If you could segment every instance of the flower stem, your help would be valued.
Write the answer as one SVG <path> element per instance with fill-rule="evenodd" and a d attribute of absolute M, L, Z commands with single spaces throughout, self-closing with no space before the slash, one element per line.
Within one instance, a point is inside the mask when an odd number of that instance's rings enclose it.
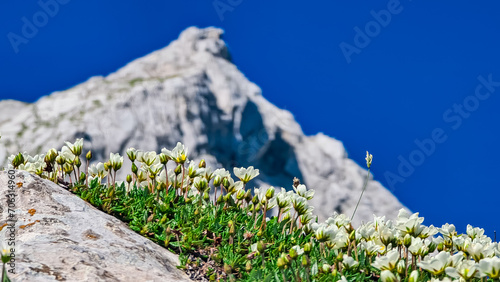
<path fill-rule="evenodd" d="M 370 172 L 370 168 L 368 168 L 367 175 L 365 179 L 365 181 L 362 192 L 359 198 L 356 206 L 352 215 L 351 220 L 352 221 L 356 212 L 360 202 L 365 190 L 366 190 L 367 185 L 369 178 Z"/>

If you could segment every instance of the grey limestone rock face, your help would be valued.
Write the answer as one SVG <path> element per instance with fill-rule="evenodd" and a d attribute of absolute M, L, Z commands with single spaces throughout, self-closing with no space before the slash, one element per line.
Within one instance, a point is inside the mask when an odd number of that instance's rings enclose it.
<path fill-rule="evenodd" d="M 9 209 L 6 204 L 9 178 L 7 172 L 3 170 L 0 174 L 1 217 L 0 224 L 3 228 L 0 232 L 0 238 L 12 238 L 11 231 L 15 230 L 15 275 L 9 275 L 12 281 L 182 281 L 191 281 L 184 272 L 175 268 L 179 263 L 176 255 L 129 229 L 127 225 L 119 220 L 96 209 L 81 199 L 55 184 L 23 171 L 15 171 L 15 183 L 21 183 L 22 187 L 15 187 L 16 195 L 14 205 L 11 210 L 15 211 L 16 221 L 14 229 L 8 228 Z"/>
<path fill-rule="evenodd" d="M 43 97 L 33 104 L 26 104 L 12 100 L 0 102 L 0 166 L 4 165 L 8 156 L 17 152 L 42 153 L 53 147 L 58 149 L 67 141 L 84 138 L 85 150 L 92 149 L 95 159 L 103 161 L 112 152 L 124 155 L 128 147 L 159 152 L 163 146 L 171 150 L 179 140 L 188 147 L 191 160 L 205 158 L 212 167 L 224 167 L 232 171 L 232 167 L 251 166 L 260 169 L 261 175 L 249 184 L 257 186 L 271 185 L 291 190 L 293 177 L 298 177 L 308 188 L 317 190 L 311 203 L 320 219 L 325 219 L 335 212 L 351 215 L 361 191 L 366 171 L 349 158 L 342 143 L 321 133 L 307 137 L 290 112 L 278 108 L 265 99 L 259 87 L 247 79 L 230 60 L 229 54 L 220 29 L 191 27 L 184 31 L 179 38 L 166 47 L 131 62 L 117 71 L 105 77 L 94 77 L 72 88 Z M 382 215 L 392 219 L 403 206 L 393 195 L 378 182 L 370 180 L 354 222 L 371 220 L 373 214 Z M 122 168 L 129 168 L 131 164 L 127 160 Z"/>

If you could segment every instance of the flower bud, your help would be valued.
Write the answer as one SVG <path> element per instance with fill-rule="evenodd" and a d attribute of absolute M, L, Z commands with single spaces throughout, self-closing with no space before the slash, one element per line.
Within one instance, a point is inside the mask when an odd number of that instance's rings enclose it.
<path fill-rule="evenodd" d="M 406 265 L 404 260 L 400 260 L 397 264 L 397 272 L 401 275 L 403 275 L 404 274 L 406 269 Z"/>
<path fill-rule="evenodd" d="M 395 276 L 391 271 L 387 270 L 384 270 L 381 272 L 380 279 L 383 282 L 396 282 L 397 280 Z"/>
<path fill-rule="evenodd" d="M 343 259 L 343 253 L 341 252 L 339 252 L 336 258 L 337 262 L 341 262 Z"/>
<path fill-rule="evenodd" d="M 278 257 L 277 264 L 278 268 L 282 270 L 286 267 L 286 264 L 283 258 L 281 256 L 279 259 Z"/>
<path fill-rule="evenodd" d="M 89 161 L 92 159 L 92 154 L 91 150 L 89 150 L 86 155 L 86 160 Z"/>
<path fill-rule="evenodd" d="M 24 158 L 22 154 L 20 152 L 19 154 L 15 156 L 12 162 L 12 165 L 15 167 L 13 168 L 17 168 L 19 165 L 24 164 Z"/>
<path fill-rule="evenodd" d="M 228 188 L 230 185 L 229 180 L 225 177 L 222 181 L 222 186 L 223 184 L 224 188 L 228 189 Z"/>
<path fill-rule="evenodd" d="M 81 165 L 82 164 L 79 156 L 76 156 L 75 158 L 74 165 L 79 168 Z"/>
<path fill-rule="evenodd" d="M 289 254 L 292 260 L 295 260 L 298 256 L 297 252 L 293 247 L 291 250 L 290 248 Z"/>
<path fill-rule="evenodd" d="M 182 165 L 179 165 L 175 168 L 174 172 L 177 176 L 178 175 L 182 172 Z"/>
<path fill-rule="evenodd" d="M 356 240 L 355 239 L 355 234 L 356 236 L 355 231 L 354 229 L 350 234 L 349 236 L 349 240 L 352 241 Z"/>
<path fill-rule="evenodd" d="M 159 159 L 161 164 L 166 165 L 168 162 L 168 158 L 164 153 L 160 153 L 158 156 Z"/>
<path fill-rule="evenodd" d="M 208 192 L 209 191 L 205 191 L 203 195 L 203 199 L 206 201 L 209 201 L 210 200 L 210 196 Z"/>
<path fill-rule="evenodd" d="M 247 190 L 245 194 L 245 201 L 248 203 L 252 201 L 252 195 L 250 190 Z"/>
<path fill-rule="evenodd" d="M 202 159 L 199 164 L 199 168 L 206 168 L 206 163 L 204 159 Z"/>
<path fill-rule="evenodd" d="M 442 242 L 437 245 L 437 249 L 439 252 L 443 251 L 444 247 L 444 243 Z"/>
<path fill-rule="evenodd" d="M 237 192 L 237 196 L 236 196 L 238 200 L 240 200 L 244 199 L 245 195 L 245 191 L 244 190 L 240 190 Z"/>
<path fill-rule="evenodd" d="M 419 273 L 418 270 L 413 270 L 410 275 L 408 282 L 417 282 L 419 277 Z"/>
<path fill-rule="evenodd" d="M 259 241 L 257 244 L 257 250 L 261 253 L 263 253 L 264 252 L 266 248 L 264 243 L 263 241 Z"/>
<path fill-rule="evenodd" d="M 105 171 L 109 171 L 110 170 L 110 166 L 111 166 L 109 162 L 110 161 L 103 163 L 103 164 Z"/>
<path fill-rule="evenodd" d="M 302 266 L 305 267 L 309 266 L 310 264 L 310 262 L 307 256 L 302 256 Z"/>
<path fill-rule="evenodd" d="M 337 269 L 336 269 L 332 267 L 331 270 L 333 276 L 336 277 L 338 273 Z"/>
<path fill-rule="evenodd" d="M 132 177 L 129 173 L 126 177 L 127 184 L 128 182 L 130 184 L 132 181 Z"/>
<path fill-rule="evenodd" d="M 133 173 L 137 175 L 138 169 L 138 168 L 135 163 L 132 163 L 132 165 L 131 169 Z"/>
<path fill-rule="evenodd" d="M 46 161 L 44 162 L 53 163 L 58 155 L 57 151 L 53 148 L 49 150 L 46 155 L 44 159 Z"/>
<path fill-rule="evenodd" d="M 245 268 L 246 272 L 250 272 L 252 269 L 252 265 L 251 261 L 247 261 L 246 264 Z"/>
<path fill-rule="evenodd" d="M 56 158 L 56 163 L 60 165 L 61 166 L 65 163 L 65 159 L 60 155 L 59 154 Z"/>
<path fill-rule="evenodd" d="M 325 273 L 329 273 L 330 271 L 330 267 L 332 266 L 328 265 L 330 264 L 324 263 L 321 268 L 324 274 Z"/>
<path fill-rule="evenodd" d="M 270 186 L 266 193 L 266 197 L 267 199 L 271 199 L 274 195 L 275 191 L 275 188 L 271 186 L 271 188 Z"/>
<path fill-rule="evenodd" d="M 252 200 L 252 203 L 255 205 L 259 204 L 259 200 L 257 195 L 255 195 Z"/>
<path fill-rule="evenodd" d="M 408 248 L 411 244 L 412 238 L 409 234 L 406 234 L 404 237 L 403 242 L 404 246 Z"/>
<path fill-rule="evenodd" d="M 220 175 L 216 175 L 214 178 L 213 183 L 213 185 L 217 187 L 218 186 L 221 184 L 222 180 L 221 176 Z"/>
<path fill-rule="evenodd" d="M 309 254 L 311 252 L 312 246 L 310 243 L 306 243 L 306 245 L 305 243 L 303 249 L 306 254 Z"/>

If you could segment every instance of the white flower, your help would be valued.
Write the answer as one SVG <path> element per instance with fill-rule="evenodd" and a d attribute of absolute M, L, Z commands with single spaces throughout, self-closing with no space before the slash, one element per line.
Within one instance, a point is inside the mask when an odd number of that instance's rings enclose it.
<path fill-rule="evenodd" d="M 416 264 L 421 268 L 426 270 L 432 274 L 436 276 L 441 275 L 445 270 L 445 269 L 449 264 L 449 260 L 451 256 L 448 252 L 443 251 L 433 257 L 427 257 L 421 262 Z"/>
<path fill-rule="evenodd" d="M 77 139 L 74 144 L 71 143 L 67 141 L 65 143 L 68 149 L 76 156 L 80 156 L 82 151 L 83 145 L 83 138 L 79 138 L 81 139 Z"/>
<path fill-rule="evenodd" d="M 1 247 L 1 251 L 0 256 L 2 263 L 6 263 L 10 260 L 11 256 L 10 258 L 11 253 L 9 248 L 8 247 L 5 243 L 2 243 Z"/>
<path fill-rule="evenodd" d="M 472 243 L 466 248 L 466 252 L 470 255 L 471 255 L 473 259 L 477 262 L 482 259 L 488 257 L 490 257 L 494 255 L 494 249 L 490 247 L 490 245 L 483 244 L 477 243 Z"/>
<path fill-rule="evenodd" d="M 297 188 L 296 189 L 294 185 L 293 188 L 298 195 L 303 197 L 307 199 L 307 200 L 311 200 L 313 198 L 315 191 L 311 189 L 312 190 L 307 190 L 306 186 L 303 184 L 301 184 L 297 186 Z"/>
<path fill-rule="evenodd" d="M 249 182 L 252 179 L 259 175 L 259 170 L 253 168 L 255 167 L 251 166 L 247 168 L 240 167 L 242 168 L 234 168 L 233 171 L 236 177 L 237 177 L 245 184 Z"/>
<path fill-rule="evenodd" d="M 384 270 L 381 272 L 380 279 L 383 282 L 394 282 L 399 281 L 399 277 L 398 279 L 391 271 L 388 270 Z"/>
<path fill-rule="evenodd" d="M 296 245 L 291 248 L 295 250 L 297 255 L 299 256 L 303 254 L 304 252 L 303 248 L 299 247 L 301 246 Z"/>
<path fill-rule="evenodd" d="M 179 164 L 183 164 L 187 159 L 187 156 L 188 150 L 182 143 L 178 142 L 175 148 L 171 151 L 164 148 L 163 148 L 161 152 L 174 161 Z"/>
<path fill-rule="evenodd" d="M 454 225 L 452 223 L 451 225 L 447 223 L 440 228 L 438 228 L 438 231 L 445 237 L 450 237 L 450 238 L 456 235 L 456 229 Z"/>
<path fill-rule="evenodd" d="M 335 237 L 338 231 L 338 227 L 334 226 L 327 226 L 326 224 L 322 223 L 321 224 L 313 223 L 311 226 L 312 228 L 315 232 L 315 236 L 318 241 L 323 242 L 324 242 L 335 239 Z"/>
<path fill-rule="evenodd" d="M 135 148 L 131 147 L 126 150 L 126 153 L 130 160 L 133 162 L 136 160 L 137 156 L 137 150 Z"/>
<path fill-rule="evenodd" d="M 123 157 L 121 156 L 117 153 L 116 154 L 110 153 L 110 158 L 109 158 L 111 166 L 115 171 L 118 171 L 121 167 L 123 163 Z"/>
<path fill-rule="evenodd" d="M 500 258 L 496 257 L 492 257 L 494 258 L 488 258 L 482 259 L 479 263 L 479 269 L 484 276 L 489 276 L 490 279 L 499 279 L 500 277 Z"/>
<path fill-rule="evenodd" d="M 146 166 L 150 166 L 154 164 L 159 163 L 159 159 L 156 153 L 157 152 L 152 151 L 148 152 L 138 151 L 137 154 L 137 160 L 142 163 L 146 165 Z"/>
<path fill-rule="evenodd" d="M 386 270 L 390 271 L 394 270 L 396 266 L 399 259 L 399 255 L 398 251 L 394 249 L 394 250 L 389 251 L 385 256 L 381 256 L 376 258 L 374 263 L 372 263 L 372 265 L 380 270 Z"/>
<path fill-rule="evenodd" d="M 458 264 L 455 268 L 453 267 L 446 267 L 445 271 L 448 276 L 455 278 L 460 278 L 460 277 L 467 281 L 474 277 L 479 278 L 480 278 L 478 264 L 477 264 L 473 261 L 469 260 L 465 260 Z"/>
<path fill-rule="evenodd" d="M 351 257 L 346 255 L 344 255 L 343 258 L 343 265 L 348 269 L 352 269 L 356 268 L 359 264 L 358 262 Z"/>

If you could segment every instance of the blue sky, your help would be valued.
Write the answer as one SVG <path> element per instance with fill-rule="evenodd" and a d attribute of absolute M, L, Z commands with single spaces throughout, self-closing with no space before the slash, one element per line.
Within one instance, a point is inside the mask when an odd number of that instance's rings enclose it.
<path fill-rule="evenodd" d="M 343 141 L 351 157 L 363 166 L 366 149 L 375 156 L 372 169 L 376 178 L 392 191 L 406 206 L 424 216 L 427 224 L 454 223 L 460 232 L 465 232 L 466 223 L 485 228 L 489 235 L 499 229 L 498 212 L 500 162 L 496 154 L 500 138 L 499 128 L 500 86 L 500 22 L 498 1 L 425 1 L 421 0 L 381 1 L 269 1 L 251 0 L 183 1 L 104 1 L 48 0 L 24 2 L 5 0 L 0 5 L 0 99 L 15 99 L 32 102 L 44 95 L 73 86 L 94 75 L 107 75 L 133 59 L 165 46 L 189 26 L 215 26 L 223 28 L 234 62 L 247 77 L 261 87 L 266 98 L 278 106 L 292 112 L 307 134 L 322 132 Z M 38 23 L 33 30 L 25 26 Z M 44 7 L 40 3 L 58 3 Z"/>

